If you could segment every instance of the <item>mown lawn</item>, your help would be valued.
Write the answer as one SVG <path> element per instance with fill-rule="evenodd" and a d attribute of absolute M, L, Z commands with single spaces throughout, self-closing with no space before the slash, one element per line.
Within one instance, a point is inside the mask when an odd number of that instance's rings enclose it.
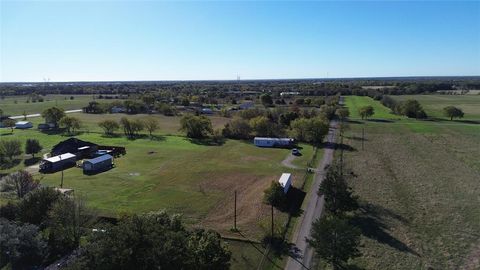
<path fill-rule="evenodd" d="M 89 206 L 96 208 L 101 215 L 116 216 L 122 213 L 144 212 L 165 209 L 173 213 L 182 213 L 188 223 L 215 229 L 224 234 L 230 234 L 233 218 L 233 191 L 238 189 L 238 225 L 248 237 L 258 239 L 262 237 L 269 219 L 267 213 L 269 209 L 262 202 L 263 190 L 283 172 L 294 172 L 294 185 L 301 180 L 304 170 L 282 167 L 281 162 L 291 151 L 287 149 L 277 149 L 259 148 L 247 141 L 228 140 L 221 146 L 212 146 L 192 141 L 182 136 L 168 134 L 178 134 L 179 117 L 150 116 L 160 119 L 161 127 L 151 140 L 147 135 L 135 140 L 129 140 L 119 134 L 119 137 L 105 137 L 95 125 L 102 118 L 98 115 L 73 114 L 84 122 L 83 132 L 77 138 L 99 144 L 125 146 L 128 154 L 116 159 L 113 170 L 91 176 L 84 175 L 80 168 L 72 168 L 64 171 L 64 187 L 74 189 L 76 194 L 85 198 Z M 59 134 L 47 135 L 34 129 L 26 130 L 15 130 L 11 135 L 9 129 L 0 129 L 0 140 L 17 139 L 24 143 L 29 138 L 37 138 L 44 148 L 43 153 L 49 152 L 52 147 L 59 142 L 70 137 Z M 41 183 L 51 186 L 60 186 L 61 172 L 38 175 L 41 179 Z M 13 166 L 6 166 L 0 170 L 0 175 L 28 167 L 24 162 L 31 157 L 26 155 L 18 158 Z M 311 146 L 302 144 L 304 155 L 293 162 L 304 168 L 313 153 Z M 227 119 L 219 117 L 211 117 L 215 127 L 221 127 Z M 277 216 L 278 225 L 284 223 L 287 215 L 279 212 Z M 42 122 L 42 118 L 31 118 L 35 124 Z M 123 115 L 104 115 L 118 119 Z M 130 117 L 146 117 L 144 114 Z"/>
<path fill-rule="evenodd" d="M 362 230 L 362 256 L 353 262 L 364 269 L 464 269 L 479 269 L 480 265 L 475 263 L 480 245 L 480 212 L 478 206 L 480 191 L 480 125 L 453 121 L 420 121 L 409 119 L 397 120 L 385 117 L 385 121 L 361 121 L 353 112 L 349 129 L 346 133 L 345 143 L 351 146 L 354 150 L 345 153 L 346 163 L 358 176 L 352 183 L 355 192 L 360 198 L 362 205 L 362 212 L 355 221 Z M 434 115 L 436 96 L 413 96 L 425 106 L 428 114 Z M 454 96 L 448 101 L 449 105 L 463 106 L 468 99 L 461 97 L 456 105 Z M 357 106 L 358 98 L 347 97 L 346 103 L 351 109 Z M 379 106 L 377 102 L 362 96 L 362 104 L 369 103 L 373 106 Z M 361 147 L 361 129 L 365 130 L 365 151 Z M 480 120 L 472 110 L 472 120 Z M 479 99 L 476 107 L 480 107 Z"/>
<path fill-rule="evenodd" d="M 350 118 L 354 119 L 356 118 L 360 118 L 359 112 L 358 112 L 360 108 L 366 106 L 371 105 L 374 109 L 374 115 L 370 118 L 375 119 L 377 118 L 382 119 L 400 119 L 403 117 L 390 113 L 390 109 L 385 107 L 378 101 L 373 100 L 369 97 L 363 96 L 349 96 L 345 98 L 345 105 L 349 108 L 350 114 Z"/>

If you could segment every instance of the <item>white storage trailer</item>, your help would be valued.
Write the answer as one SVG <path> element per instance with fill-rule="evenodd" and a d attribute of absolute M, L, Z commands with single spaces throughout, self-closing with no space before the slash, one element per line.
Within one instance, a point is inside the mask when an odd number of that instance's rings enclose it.
<path fill-rule="evenodd" d="M 34 127 L 32 126 L 34 125 L 30 122 L 26 121 L 20 121 L 15 123 L 15 128 L 18 129 L 26 129 Z"/>
<path fill-rule="evenodd" d="M 283 188 L 284 189 L 284 193 L 286 194 L 291 186 L 292 182 L 292 175 L 289 173 L 283 173 L 278 181 Z"/>
<path fill-rule="evenodd" d="M 256 146 L 263 147 L 289 147 L 294 145 L 294 139 L 290 138 L 279 138 L 261 137 L 255 137 L 254 139 L 254 143 Z"/>

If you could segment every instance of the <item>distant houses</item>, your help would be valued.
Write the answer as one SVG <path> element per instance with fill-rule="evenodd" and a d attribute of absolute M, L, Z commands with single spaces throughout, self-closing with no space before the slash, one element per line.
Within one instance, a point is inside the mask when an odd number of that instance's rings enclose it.
<path fill-rule="evenodd" d="M 295 140 L 292 138 L 280 138 L 260 137 L 255 137 L 254 140 L 254 145 L 258 146 L 259 147 L 293 147 L 295 144 Z"/>

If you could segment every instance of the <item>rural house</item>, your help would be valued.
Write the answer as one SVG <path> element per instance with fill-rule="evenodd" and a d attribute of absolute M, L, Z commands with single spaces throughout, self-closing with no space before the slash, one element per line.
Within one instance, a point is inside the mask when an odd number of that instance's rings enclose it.
<path fill-rule="evenodd" d="M 255 137 L 254 140 L 254 144 L 259 147 L 290 147 L 294 146 L 295 142 L 293 138 L 280 138 L 260 137 Z"/>
<path fill-rule="evenodd" d="M 66 153 L 48 158 L 47 158 L 41 161 L 40 166 L 40 171 L 43 172 L 53 172 L 72 167 L 76 165 L 76 158 L 77 158 L 74 154 L 70 153 Z"/>

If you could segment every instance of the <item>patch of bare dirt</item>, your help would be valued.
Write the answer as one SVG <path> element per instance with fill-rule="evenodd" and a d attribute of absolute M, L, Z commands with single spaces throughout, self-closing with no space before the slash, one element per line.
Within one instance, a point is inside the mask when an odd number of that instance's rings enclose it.
<path fill-rule="evenodd" d="M 258 224 L 260 220 L 269 214 L 269 207 L 263 204 L 262 199 L 263 192 L 270 184 L 274 177 L 260 177 L 248 174 L 239 174 L 235 175 L 230 175 L 223 177 L 216 177 L 219 181 L 211 180 L 208 181 L 209 189 L 223 191 L 226 195 L 224 199 L 218 202 L 201 222 L 199 225 L 215 229 L 223 234 L 228 234 L 233 227 L 234 215 L 234 191 L 237 190 L 237 225 L 246 235 L 256 235 L 258 231 Z"/>

